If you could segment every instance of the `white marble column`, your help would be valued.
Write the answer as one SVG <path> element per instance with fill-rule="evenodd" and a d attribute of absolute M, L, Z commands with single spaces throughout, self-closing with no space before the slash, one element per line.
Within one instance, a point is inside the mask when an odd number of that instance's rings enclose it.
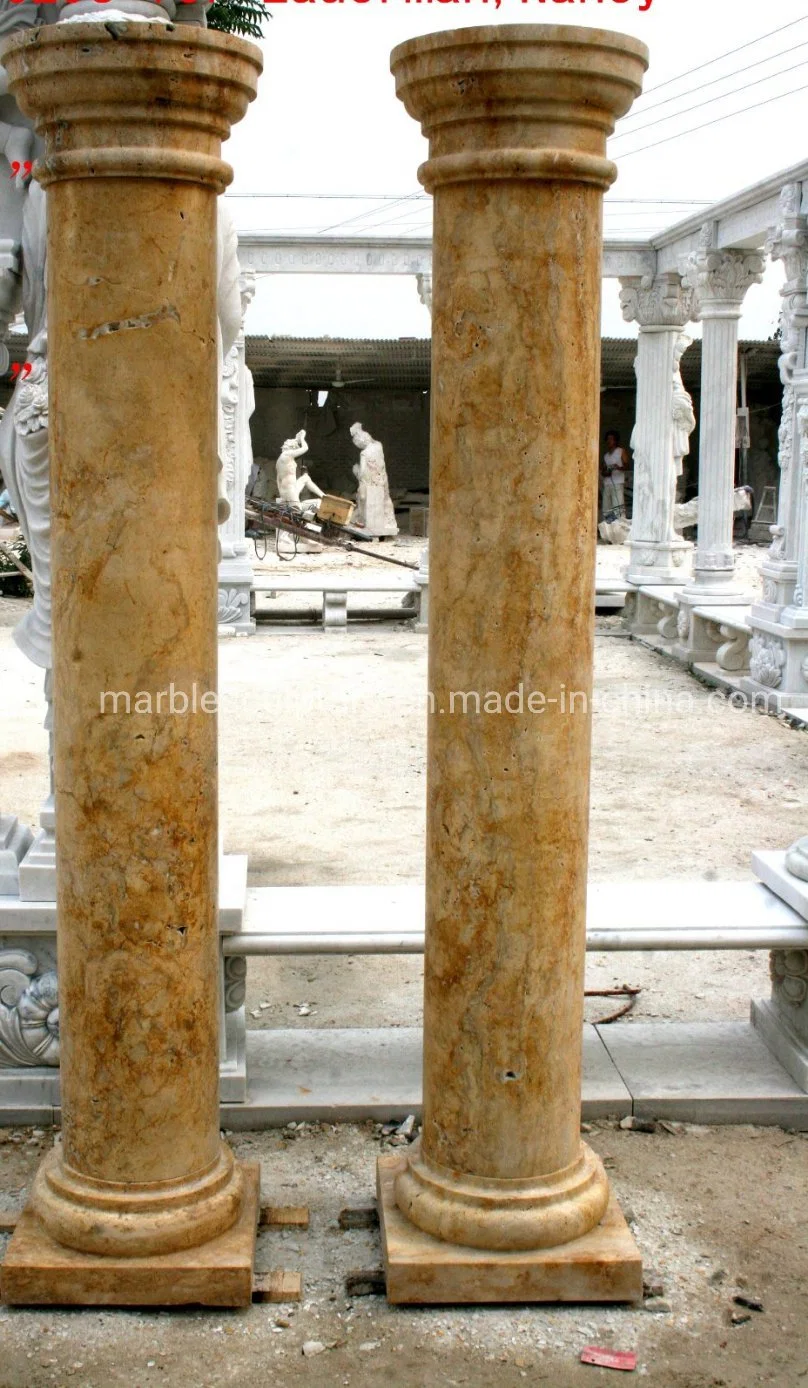
<path fill-rule="evenodd" d="M 640 329 L 635 371 L 637 378 L 636 423 L 631 442 L 634 455 L 634 481 L 632 527 L 629 539 L 631 555 L 625 578 L 635 584 L 674 584 L 683 582 L 682 565 L 691 546 L 675 532 L 673 521 L 677 479 L 686 450 L 678 439 L 692 431 L 686 416 L 688 398 L 681 384 L 680 359 L 690 340 L 682 331 L 693 316 L 693 293 L 676 273 L 665 273 L 653 278 L 630 277 L 621 279 L 621 304 L 625 321 L 639 323 Z"/>
<path fill-rule="evenodd" d="M 741 250 L 716 250 L 713 245 L 715 232 L 712 224 L 704 228 L 703 248 L 690 258 L 684 280 L 696 293 L 696 311 L 703 323 L 698 536 L 692 581 L 684 593 L 701 601 L 747 603 L 734 580 L 733 526 L 739 323 L 747 290 L 762 280 L 765 261 L 760 253 Z"/>
<path fill-rule="evenodd" d="M 242 271 L 239 277 L 242 309 L 242 328 L 224 363 L 221 385 L 221 404 L 224 426 L 224 461 L 227 496 L 231 513 L 220 529 L 221 556 L 218 573 L 218 623 L 239 634 L 254 634 L 256 626 L 251 614 L 253 571 L 249 556 L 249 543 L 245 536 L 245 493 L 252 466 L 253 458 L 249 421 L 255 407 L 252 374 L 246 365 L 244 317 L 255 292 L 255 276 L 253 271 Z"/>
<path fill-rule="evenodd" d="M 783 287 L 780 372 L 784 388 L 779 456 L 780 476 L 777 523 L 772 529 L 773 542 L 761 567 L 763 582 L 763 599 L 751 608 L 750 676 L 741 682 L 745 693 L 771 710 L 808 706 L 808 519 L 808 185 L 793 183 L 783 189 L 780 201 L 780 222 L 771 234 L 766 248 L 775 260 L 783 260 L 787 278 Z"/>

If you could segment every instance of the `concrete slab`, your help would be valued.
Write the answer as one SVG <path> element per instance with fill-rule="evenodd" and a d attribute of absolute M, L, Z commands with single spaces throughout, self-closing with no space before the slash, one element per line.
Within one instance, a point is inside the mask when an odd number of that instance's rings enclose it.
<path fill-rule="evenodd" d="M 601 1031 L 601 1039 L 633 1097 L 633 1111 L 636 1116 L 674 1119 L 696 1123 L 777 1125 L 808 1130 L 808 1098 L 773 1056 L 749 1023 L 683 1023 L 647 1022 L 608 1028 Z"/>
<path fill-rule="evenodd" d="M 422 1038 L 420 1028 L 389 1028 L 381 1029 L 278 1029 L 247 1032 L 247 1060 L 248 1086 L 246 1103 L 222 1103 L 221 1112 L 222 1127 L 242 1130 L 282 1125 L 290 1121 L 357 1121 L 370 1118 L 385 1122 L 421 1111 Z M 594 1027 L 584 1027 L 582 1112 L 585 1119 L 631 1113 L 631 1098 Z"/>

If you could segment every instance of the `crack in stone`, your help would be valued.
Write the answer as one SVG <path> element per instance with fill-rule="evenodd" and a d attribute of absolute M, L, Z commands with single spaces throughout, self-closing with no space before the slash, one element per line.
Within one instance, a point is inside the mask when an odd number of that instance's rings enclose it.
<path fill-rule="evenodd" d="M 104 323 L 93 328 L 80 328 L 77 333 L 80 340 L 95 340 L 100 337 L 121 331 L 137 329 L 146 329 L 161 321 L 172 320 L 180 323 L 180 315 L 173 304 L 165 304 L 160 308 L 136 317 Z"/>

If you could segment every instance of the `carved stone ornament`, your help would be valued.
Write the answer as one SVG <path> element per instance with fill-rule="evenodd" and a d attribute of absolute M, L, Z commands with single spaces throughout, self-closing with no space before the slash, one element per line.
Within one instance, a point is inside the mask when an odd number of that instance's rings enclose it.
<path fill-rule="evenodd" d="M 765 635 L 755 634 L 750 643 L 750 672 L 753 679 L 758 683 L 768 688 L 776 689 L 781 685 L 784 665 L 786 661 L 786 653 L 781 643 L 773 638 Z"/>
<path fill-rule="evenodd" d="M 749 289 L 762 281 L 766 258 L 758 251 L 720 250 L 707 243 L 715 233 L 709 224 L 702 232 L 702 249 L 689 257 L 684 267 L 683 284 L 695 292 L 695 308 L 699 312 L 710 303 L 740 307 Z"/>
<path fill-rule="evenodd" d="M 808 218 L 801 215 L 802 197 L 802 184 L 793 183 L 785 186 L 781 192 L 779 209 L 780 223 L 770 231 L 765 250 L 773 261 L 782 261 L 785 269 L 785 282 L 782 289 L 782 306 L 780 328 L 782 351 L 780 362 L 781 379 L 784 385 L 790 384 L 797 365 L 800 329 L 806 325 L 804 321 L 808 302 Z"/>
<path fill-rule="evenodd" d="M 242 620 L 249 612 L 249 594 L 246 590 L 234 589 L 218 589 L 218 624 L 227 624 Z"/>
<path fill-rule="evenodd" d="M 658 326 L 669 327 L 683 327 L 694 318 L 694 292 L 683 285 L 681 277 L 673 271 L 656 277 L 646 276 L 634 276 L 621 279 L 620 303 L 625 321 L 636 322 L 642 327 Z"/>
<path fill-rule="evenodd" d="M 224 956 L 224 994 L 225 1012 L 230 1013 L 238 1011 L 245 1003 L 246 993 L 247 960 L 245 956 Z"/>
<path fill-rule="evenodd" d="M 36 955 L 24 950 L 0 950 L 0 1066 L 16 1067 L 59 1066 L 59 1017 L 56 973 L 52 971 L 39 973 Z"/>
<path fill-rule="evenodd" d="M 778 998 L 794 1007 L 801 1007 L 808 999 L 808 950 L 780 950 L 772 952 L 770 960 L 770 969 L 773 986 Z"/>
<path fill-rule="evenodd" d="M 680 639 L 685 643 L 688 639 L 690 634 L 691 624 L 691 615 L 690 610 L 685 606 L 681 606 L 678 612 L 677 621 L 677 629 Z"/>

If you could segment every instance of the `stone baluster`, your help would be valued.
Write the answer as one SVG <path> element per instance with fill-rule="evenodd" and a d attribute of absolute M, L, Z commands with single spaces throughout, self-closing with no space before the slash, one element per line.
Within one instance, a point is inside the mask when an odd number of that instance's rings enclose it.
<path fill-rule="evenodd" d="M 770 956 L 771 994 L 769 998 L 752 1001 L 752 1022 L 770 1049 L 801 1089 L 808 1092 L 808 948 L 798 948 L 774 950 Z M 808 836 L 793 843 L 789 851 L 764 851 L 752 854 L 752 867 L 765 885 L 808 922 Z"/>
<path fill-rule="evenodd" d="M 637 381 L 636 423 L 631 442 L 634 458 L 633 507 L 627 580 L 638 585 L 682 583 L 682 566 L 691 547 L 673 528 L 678 476 L 688 446 L 683 441 L 696 425 L 691 403 L 681 383 L 680 360 L 691 340 L 682 330 L 693 317 L 693 291 L 685 286 L 680 275 L 671 271 L 652 278 L 630 277 L 621 279 L 621 304 L 626 322 L 636 321 L 640 327 L 635 370 Z"/>
<path fill-rule="evenodd" d="M 647 52 L 637 39 L 568 26 L 501 25 L 431 35 L 403 43 L 391 56 L 399 96 L 430 140 L 429 157 L 419 177 L 434 194 L 430 665 L 423 1139 L 408 1155 L 379 1161 L 389 1298 L 393 1301 L 543 1300 L 577 1292 L 581 1299 L 632 1299 L 639 1294 L 639 1263 L 598 1158 L 580 1140 L 580 1092 L 596 522 L 603 193 L 617 173 L 605 156 L 605 138 L 640 90 Z M 561 1293 L 544 1249 L 580 1240 Z M 495 716 L 488 697 L 521 689 L 522 710 Z M 610 1277 L 603 1274 L 610 1239 L 616 1239 Z"/>
<path fill-rule="evenodd" d="M 766 247 L 773 259 L 784 262 L 786 277 L 782 293 L 780 374 L 783 385 L 783 410 L 779 436 L 780 480 L 777 523 L 772 529 L 772 543 L 762 565 L 763 596 L 751 609 L 750 673 L 742 682 L 742 689 L 761 706 L 777 712 L 784 707 L 808 707 L 808 461 L 808 188 L 797 182 L 784 187 L 780 202 L 781 221 L 770 237 Z"/>
<path fill-rule="evenodd" d="M 692 608 L 702 605 L 748 605 L 752 599 L 736 582 L 733 544 L 739 323 L 747 291 L 762 280 L 765 261 L 761 253 L 734 249 L 720 250 L 715 248 L 716 228 L 711 222 L 703 228 L 701 249 L 688 259 L 683 280 L 695 293 L 694 312 L 703 324 L 698 491 L 698 533 L 693 576 L 680 595 L 679 642 L 674 651 L 682 660 L 714 659 L 715 645 L 704 645 L 704 624 L 693 622 Z"/>
<path fill-rule="evenodd" d="M 2 1268 L 5 1303 L 250 1304 L 258 1190 L 255 1170 L 238 1164 L 220 1136 L 218 1100 L 217 802 L 216 749 L 216 198 L 232 177 L 219 148 L 255 93 L 262 54 L 252 45 L 202 28 L 123 21 L 50 25 L 14 36 L 1 51 L 12 93 L 46 143 L 34 174 L 48 190 L 48 306 L 51 425 L 54 728 L 63 1142 L 42 1161 Z"/>
<path fill-rule="evenodd" d="M 221 554 L 218 578 L 218 623 L 240 634 L 254 634 L 256 626 L 251 614 L 253 571 L 249 556 L 249 543 L 245 536 L 245 494 L 253 463 L 250 423 L 255 404 L 252 374 L 246 365 L 244 319 L 255 292 L 255 274 L 250 271 L 242 271 L 239 277 L 242 308 L 242 328 L 224 363 L 221 387 L 221 406 L 223 414 L 224 459 L 226 490 L 231 513 L 220 529 Z"/>

